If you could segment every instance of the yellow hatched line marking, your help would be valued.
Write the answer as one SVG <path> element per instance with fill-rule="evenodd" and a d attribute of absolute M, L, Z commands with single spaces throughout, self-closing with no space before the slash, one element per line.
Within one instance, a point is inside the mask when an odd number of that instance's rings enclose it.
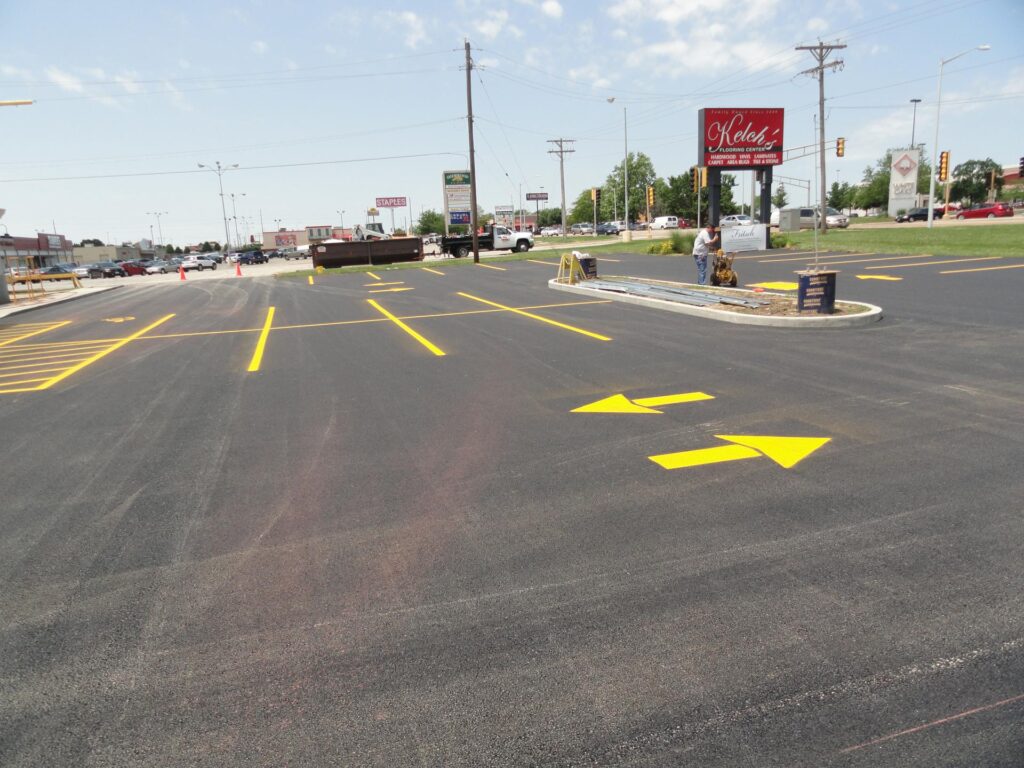
<path fill-rule="evenodd" d="M 1015 264 L 1011 265 L 994 266 L 986 267 L 961 269 L 940 271 L 939 274 L 955 274 L 987 271 L 1024 268 L 1024 264 Z"/>
<path fill-rule="evenodd" d="M 44 373 L 58 372 L 64 369 L 64 365 L 60 367 L 52 368 L 45 368 L 36 370 L 24 371 L 20 371 L 16 373 L 6 373 L 0 374 L 0 379 L 7 378 L 14 378 L 29 375 Z M 24 366 L 32 369 L 35 366 Z M 2 369 L 5 370 L 12 370 L 10 369 Z"/>
<path fill-rule="evenodd" d="M 276 308 L 272 306 L 268 308 L 267 315 L 253 354 L 246 372 L 255 372 L 259 371 L 266 343 L 272 324 Z"/>
<path fill-rule="evenodd" d="M 0 357 L 8 353 L 12 353 L 18 351 L 35 352 L 58 351 L 73 351 L 78 349 L 98 347 L 115 342 L 118 338 L 103 339 L 75 342 L 53 342 L 45 344 L 19 344 L 0 350 Z"/>
<path fill-rule="evenodd" d="M 366 274 L 376 280 L 380 280 L 381 279 L 378 275 L 373 272 L 367 270 Z"/>
<path fill-rule="evenodd" d="M 603 341 L 611 341 L 611 338 L 540 316 L 481 298 L 466 293 L 458 292 L 460 296 L 492 306 L 567 330 L 574 332 Z"/>
<path fill-rule="evenodd" d="M 0 367 L 6 368 L 8 363 L 17 363 L 31 361 L 57 360 L 62 359 L 84 357 L 88 356 L 92 350 L 83 351 L 72 351 L 49 354 L 34 355 L 28 354 L 17 356 L 13 356 L 0 358 Z"/>
<path fill-rule="evenodd" d="M 425 271 L 441 276 L 445 276 L 445 273 L 431 268 L 423 267 L 422 269 Z"/>
<path fill-rule="evenodd" d="M 966 263 L 974 261 L 981 261 L 1000 260 L 1005 257 L 993 256 L 988 257 L 978 257 L 955 259 L 951 259 L 913 263 L 882 265 L 864 267 L 868 270 L 875 269 L 885 269 L 904 268 L 944 264 L 959 263 Z"/>
<path fill-rule="evenodd" d="M 437 356 L 445 356 L 446 353 L 427 339 L 407 325 L 400 319 L 381 306 L 376 300 L 368 299 L 368 303 L 425 347 Z"/>
<path fill-rule="evenodd" d="M 482 263 L 475 264 L 478 266 L 500 271 L 507 271 L 506 268 Z"/>
<path fill-rule="evenodd" d="M 84 358 L 75 358 L 68 360 L 47 360 L 32 362 L 22 365 L 0 365 L 0 371 L 22 371 L 22 373 L 12 375 L 25 375 L 24 369 L 32 369 L 49 366 L 58 366 L 53 370 L 61 370 L 66 367 L 75 363 Z"/>
<path fill-rule="evenodd" d="M 0 342 L 0 347 L 4 347 L 12 344 L 18 341 L 53 330 L 67 325 L 72 321 L 62 321 L 60 322 L 47 324 L 42 327 L 38 326 L 42 324 L 32 324 L 35 329 L 22 334 L 7 338 Z"/>
<path fill-rule="evenodd" d="M 60 382 L 132 341 L 142 336 L 151 329 L 155 328 L 174 317 L 175 313 L 171 313 L 130 335 L 119 340 L 84 359 L 70 367 L 65 369 L 57 375 L 47 379 L 41 384 L 35 387 L 26 388 L 2 389 L 0 393 L 10 393 L 45 390 Z M 10 384 L 27 383 L 23 382 L 12 382 Z"/>

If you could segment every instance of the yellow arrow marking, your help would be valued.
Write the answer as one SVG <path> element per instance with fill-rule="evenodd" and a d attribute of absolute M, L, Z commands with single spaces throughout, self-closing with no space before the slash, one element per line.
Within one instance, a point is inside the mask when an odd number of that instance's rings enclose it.
<path fill-rule="evenodd" d="M 400 281 L 392 282 L 381 282 L 377 282 L 368 284 L 364 284 L 364 287 L 378 287 L 400 285 L 404 285 L 404 282 Z"/>
<path fill-rule="evenodd" d="M 662 413 L 661 411 L 635 404 L 622 394 L 616 394 L 598 401 L 572 409 L 572 413 Z"/>
<path fill-rule="evenodd" d="M 661 406 L 714 399 L 714 397 L 702 392 L 690 392 L 654 397 L 629 399 L 623 394 L 616 394 L 582 406 L 572 410 L 573 413 L 664 413 L 654 408 Z"/>
<path fill-rule="evenodd" d="M 792 282 L 761 282 L 763 283 L 749 284 L 752 287 L 759 287 L 772 290 L 798 290 L 798 283 Z"/>
<path fill-rule="evenodd" d="M 856 275 L 857 279 L 866 280 L 896 281 L 900 281 L 903 279 L 902 277 L 879 275 Z"/>
<path fill-rule="evenodd" d="M 116 323 L 122 323 L 128 321 L 134 320 L 136 318 L 133 316 L 126 316 L 122 317 L 107 318 L 103 322 Z"/>
<path fill-rule="evenodd" d="M 736 445 L 724 446 L 652 456 L 649 459 L 666 469 L 676 469 L 758 457 L 764 455 L 771 459 L 784 468 L 791 468 L 832 439 L 831 438 L 736 435 L 716 435 L 717 438 L 729 441 Z"/>
<path fill-rule="evenodd" d="M 397 292 L 410 291 L 415 289 L 407 287 L 405 288 L 385 288 L 377 290 L 371 290 L 367 292 L 373 294 L 379 293 L 390 292 Z"/>

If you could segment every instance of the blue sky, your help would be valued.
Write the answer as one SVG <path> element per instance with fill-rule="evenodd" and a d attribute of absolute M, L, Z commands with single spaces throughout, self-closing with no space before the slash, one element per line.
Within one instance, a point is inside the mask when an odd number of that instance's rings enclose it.
<path fill-rule="evenodd" d="M 551 0 L 376 2 L 19 2 L 1 0 L 0 16 L 6 40 L 0 55 L 0 99 L 35 98 L 34 106 L 0 109 L 0 203 L 12 235 L 40 230 L 117 241 L 145 238 L 158 210 L 166 240 L 179 244 L 224 237 L 216 176 L 197 170 L 196 163 L 240 164 L 224 177 L 225 192 L 234 192 L 240 232 L 284 226 L 331 224 L 360 222 L 376 196 L 408 196 L 416 216 L 422 207 L 441 209 L 441 171 L 466 167 L 465 85 L 462 44 L 467 37 L 475 48 L 474 99 L 480 203 L 488 210 L 543 187 L 558 204 L 558 166 L 545 140 L 560 137 L 578 140 L 566 166 L 566 196 L 603 181 L 623 152 L 623 106 L 628 110 L 629 149 L 649 154 L 660 176 L 679 174 L 696 161 L 696 110 L 705 106 L 769 106 L 786 108 L 786 146 L 811 144 L 817 105 L 817 82 L 799 73 L 814 63 L 792 47 L 821 40 L 846 42 L 844 70 L 826 76 L 828 137 L 846 137 L 847 157 L 828 161 L 828 181 L 853 181 L 888 148 L 910 144 L 913 98 L 920 98 L 915 137 L 932 154 L 938 62 L 982 43 L 992 50 L 971 53 L 945 67 L 940 143 L 958 161 L 989 157 L 1013 165 L 1024 152 L 1024 3 L 1014 0 L 891 2 L 884 0 L 606 0 L 594 2 Z M 810 158 L 776 168 L 776 173 L 803 180 L 813 174 Z"/>

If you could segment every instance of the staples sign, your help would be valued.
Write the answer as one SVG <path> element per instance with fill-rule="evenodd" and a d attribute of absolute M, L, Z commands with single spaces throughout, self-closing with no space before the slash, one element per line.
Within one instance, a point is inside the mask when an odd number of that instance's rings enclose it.
<path fill-rule="evenodd" d="M 700 140 L 699 162 L 702 166 L 743 168 L 778 165 L 782 164 L 784 113 L 783 108 L 707 108 L 698 111 L 698 133 Z"/>

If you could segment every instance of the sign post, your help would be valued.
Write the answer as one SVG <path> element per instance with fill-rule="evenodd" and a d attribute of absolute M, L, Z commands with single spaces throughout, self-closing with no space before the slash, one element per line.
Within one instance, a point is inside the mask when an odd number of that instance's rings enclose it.
<path fill-rule="evenodd" d="M 538 233 L 540 228 L 539 223 L 539 201 L 548 201 L 548 194 L 545 192 L 527 192 L 526 197 L 527 202 L 531 200 L 535 201 L 536 208 L 534 225 Z"/>
<path fill-rule="evenodd" d="M 396 208 L 405 208 L 407 205 L 407 198 L 403 196 L 401 197 L 377 197 L 375 203 L 375 208 L 389 208 L 391 211 L 392 235 L 395 231 L 394 212 Z"/>
<path fill-rule="evenodd" d="M 445 231 L 446 237 L 449 233 L 449 225 L 466 225 L 471 224 L 471 173 L 467 171 L 444 171 L 442 177 L 444 197 Z"/>

